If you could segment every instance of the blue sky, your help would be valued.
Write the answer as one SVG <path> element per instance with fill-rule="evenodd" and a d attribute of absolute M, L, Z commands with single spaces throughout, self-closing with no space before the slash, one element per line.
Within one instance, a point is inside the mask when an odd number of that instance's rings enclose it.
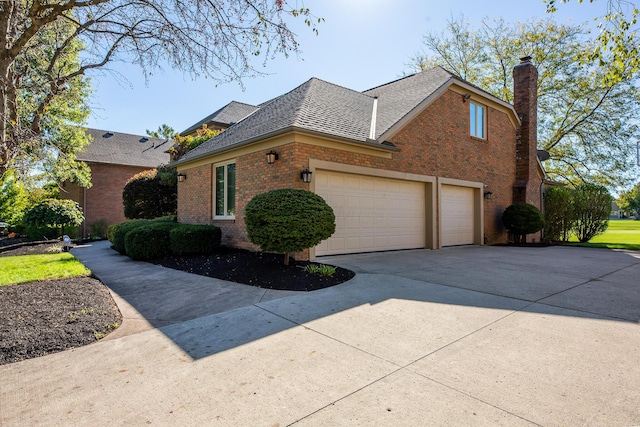
<path fill-rule="evenodd" d="M 278 58 L 270 62 L 263 68 L 259 59 L 255 65 L 268 76 L 244 80 L 245 91 L 236 82 L 217 86 L 210 80 L 204 78 L 196 80 L 170 69 L 155 72 L 146 84 L 140 68 L 119 62 L 108 67 L 114 72 L 102 72 L 91 75 L 94 92 L 91 99 L 92 113 L 88 121 L 88 127 L 120 132 L 144 135 L 146 129 L 155 129 L 164 122 L 179 132 L 233 100 L 255 105 L 287 92 L 313 77 L 361 91 L 396 79 L 409 69 L 410 58 L 421 51 L 423 34 L 443 31 L 449 18 L 463 14 L 474 28 L 485 17 L 492 19 L 502 18 L 509 22 L 525 21 L 532 18 L 543 19 L 548 18 L 543 0 L 494 0 L 483 2 L 475 0 L 450 1 L 412 0 L 307 0 L 303 3 L 317 16 L 326 19 L 319 27 L 319 36 L 314 35 L 299 19 L 292 27 L 297 34 L 303 52 L 300 57 Z M 562 23 L 586 23 L 605 13 L 606 1 L 581 4 L 574 0 L 567 4 L 561 4 L 553 19 Z"/>

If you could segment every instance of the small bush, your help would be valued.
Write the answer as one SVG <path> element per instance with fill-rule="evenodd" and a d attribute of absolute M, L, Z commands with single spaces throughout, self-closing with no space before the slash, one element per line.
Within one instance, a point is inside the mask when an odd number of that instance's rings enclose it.
<path fill-rule="evenodd" d="M 310 274 L 314 274 L 323 277 L 332 277 L 335 273 L 336 267 L 328 265 L 320 264 L 308 264 L 308 265 L 301 267 L 304 271 Z"/>
<path fill-rule="evenodd" d="M 568 241 L 570 236 L 574 220 L 574 211 L 572 190 L 566 187 L 550 187 L 544 193 L 544 217 L 545 221 L 544 236 L 545 240 L 553 242 L 556 241 Z"/>
<path fill-rule="evenodd" d="M 134 260 L 146 260 L 163 257 L 171 254 L 171 250 L 170 231 L 178 225 L 173 222 L 163 221 L 151 222 L 134 228 L 126 233 L 125 242 L 126 254 Z"/>
<path fill-rule="evenodd" d="M 573 231 L 580 242 L 587 242 L 597 235 L 606 231 L 611 210 L 612 197 L 604 186 L 589 183 L 585 183 L 576 187 L 573 193 L 574 217 Z"/>
<path fill-rule="evenodd" d="M 113 224 L 107 227 L 107 238 L 109 242 L 114 243 L 114 237 L 115 233 L 119 227 L 120 225 L 120 223 L 116 223 L 118 224 Z"/>
<path fill-rule="evenodd" d="M 335 231 L 335 216 L 332 209 L 323 198 L 309 191 L 292 189 L 279 189 L 256 195 L 245 207 L 245 222 L 248 236 L 251 242 L 259 246 L 262 251 L 281 253 L 285 253 L 285 264 L 288 264 L 288 253 L 300 251 L 315 246 L 332 235 Z"/>
<path fill-rule="evenodd" d="M 503 214 L 502 220 L 509 233 L 512 234 L 516 243 L 526 243 L 526 234 L 531 234 L 540 231 L 544 226 L 544 219 L 539 209 L 532 205 L 527 203 L 515 203 L 507 208 Z"/>
<path fill-rule="evenodd" d="M 136 220 L 131 220 L 120 223 L 115 229 L 113 236 L 113 240 L 110 240 L 112 244 L 112 248 L 120 253 L 124 255 L 126 254 L 125 239 L 127 233 L 132 230 L 136 228 L 144 225 L 150 222 L 149 220 L 139 219 L 134 219 Z"/>
<path fill-rule="evenodd" d="M 214 253 L 220 247 L 221 239 L 221 231 L 219 227 L 204 225 L 179 224 L 170 231 L 170 243 L 172 253 L 179 256 L 186 255 L 197 255 Z"/>

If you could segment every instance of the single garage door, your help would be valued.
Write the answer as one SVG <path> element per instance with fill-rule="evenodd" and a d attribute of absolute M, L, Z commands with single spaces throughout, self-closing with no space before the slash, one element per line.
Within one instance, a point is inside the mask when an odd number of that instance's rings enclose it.
<path fill-rule="evenodd" d="M 474 244 L 474 188 L 446 185 L 441 185 L 441 231 L 442 246 L 449 246 Z"/>
<path fill-rule="evenodd" d="M 425 184 L 421 182 L 407 181 L 329 171 L 317 170 L 315 178 L 315 190 L 333 209 L 336 216 L 336 230 L 333 236 L 316 247 L 316 255 L 324 255 L 418 248 L 425 248 Z"/>

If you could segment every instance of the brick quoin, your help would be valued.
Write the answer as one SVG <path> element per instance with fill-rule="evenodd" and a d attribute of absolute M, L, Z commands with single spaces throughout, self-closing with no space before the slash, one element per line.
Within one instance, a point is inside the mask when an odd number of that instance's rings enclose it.
<path fill-rule="evenodd" d="M 133 175 L 151 168 L 145 167 L 120 165 L 90 162 L 86 162 L 91 170 L 91 174 L 93 186 L 86 190 L 72 183 L 64 182 L 61 197 L 76 201 L 81 207 L 85 216 L 85 220 L 78 230 L 81 237 L 88 237 L 91 225 L 98 221 L 103 220 L 109 225 L 125 221 L 122 193 L 126 183 Z"/>

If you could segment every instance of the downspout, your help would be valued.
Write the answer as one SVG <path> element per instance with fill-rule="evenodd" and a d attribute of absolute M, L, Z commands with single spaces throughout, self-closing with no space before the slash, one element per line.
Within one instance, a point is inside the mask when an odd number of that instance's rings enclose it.
<path fill-rule="evenodd" d="M 369 136 L 369 139 L 375 139 L 376 132 L 377 112 L 378 101 L 378 97 L 377 96 L 373 98 L 373 104 L 372 111 L 371 124 Z"/>
<path fill-rule="evenodd" d="M 83 231 L 83 238 L 86 238 L 87 236 L 87 231 L 86 233 L 87 225 L 86 205 L 86 191 L 87 191 L 86 187 L 83 187 L 83 206 L 84 212 Z"/>

